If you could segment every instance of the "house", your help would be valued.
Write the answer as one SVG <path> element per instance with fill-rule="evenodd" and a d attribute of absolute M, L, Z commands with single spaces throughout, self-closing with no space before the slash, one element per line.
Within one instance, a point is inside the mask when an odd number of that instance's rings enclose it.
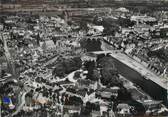
<path fill-rule="evenodd" d="M 153 23 L 157 22 L 157 19 L 153 17 L 147 16 L 131 16 L 130 20 L 131 18 L 131 21 L 135 21 L 137 24 L 142 23 L 150 23 L 148 22 Z"/>
<path fill-rule="evenodd" d="M 112 109 L 111 111 L 110 109 L 109 113 L 109 117 L 115 117 L 115 114 Z"/>
<path fill-rule="evenodd" d="M 90 53 L 86 53 L 88 54 L 85 54 L 81 57 L 82 61 L 96 61 L 97 59 L 96 55 Z"/>
<path fill-rule="evenodd" d="M 0 30 L 3 30 L 4 27 L 3 24 L 0 24 Z"/>
<path fill-rule="evenodd" d="M 88 89 L 91 89 L 96 90 L 98 86 L 98 83 L 97 82 L 85 79 L 80 79 L 76 82 L 75 86 L 76 86 L 80 89 L 86 89 L 84 88 Z"/>
<path fill-rule="evenodd" d="M 72 96 L 74 96 L 78 97 L 82 99 L 83 103 L 85 103 L 93 99 L 95 99 L 95 91 L 92 89 L 78 89 L 78 88 L 74 86 L 70 86 L 72 87 L 67 88 L 66 93 Z"/>
<path fill-rule="evenodd" d="M 95 92 L 89 93 L 87 92 L 85 95 L 84 99 L 83 97 L 83 102 L 85 103 L 89 101 L 90 100 L 95 99 Z"/>
<path fill-rule="evenodd" d="M 130 115 L 131 114 L 130 111 L 130 106 L 129 105 L 124 103 L 121 103 L 117 105 L 117 111 L 118 109 L 117 114 L 123 116 Z"/>
<path fill-rule="evenodd" d="M 101 117 L 101 115 L 100 111 L 92 111 L 91 113 L 91 117 Z"/>
<path fill-rule="evenodd" d="M 8 64 L 6 59 L 5 56 L 1 56 L 3 57 L 0 57 L 0 77 L 2 73 L 2 71 L 8 71 Z"/>
<path fill-rule="evenodd" d="M 83 101 L 83 103 L 85 103 L 89 101 L 90 100 L 95 98 L 95 94 L 94 90 L 90 90 L 82 89 L 83 90 L 79 90 L 76 92 L 76 96 L 77 94 Z"/>
<path fill-rule="evenodd" d="M 68 105 L 64 105 L 63 107 L 63 111 L 66 112 L 68 112 L 70 116 L 74 114 L 80 114 L 81 110 L 81 107 L 79 106 Z"/>
<path fill-rule="evenodd" d="M 168 25 L 163 25 L 165 26 L 160 27 L 160 36 L 163 37 L 167 37 L 168 35 Z"/>
<path fill-rule="evenodd" d="M 107 114 L 108 108 L 108 103 L 104 102 L 100 103 L 100 115 L 102 116 L 103 114 L 103 117 L 104 117 L 105 114 Z"/>
<path fill-rule="evenodd" d="M 128 28 L 122 28 L 122 34 L 128 34 L 133 31 L 131 30 L 133 29 Z"/>
<path fill-rule="evenodd" d="M 97 96 L 102 98 L 105 99 L 111 99 L 112 97 L 116 98 L 118 95 L 118 90 L 121 88 L 117 87 L 114 87 L 110 88 L 103 88 L 98 90 L 96 94 Z"/>
<path fill-rule="evenodd" d="M 49 104 L 49 99 L 45 97 L 44 98 L 42 93 L 35 93 L 37 94 L 33 96 L 33 102 L 35 102 L 37 104 L 43 104 L 41 105 Z"/>
<path fill-rule="evenodd" d="M 53 41 L 52 40 L 48 40 L 44 42 L 40 42 L 40 46 L 44 51 L 49 50 L 55 49 L 56 47 Z"/>
<path fill-rule="evenodd" d="M 65 113 L 63 117 L 70 117 L 68 113 Z"/>
<path fill-rule="evenodd" d="M 150 110 L 155 109 L 157 109 L 162 103 L 162 101 L 158 101 L 150 100 L 145 100 L 142 102 L 145 108 Z"/>
<path fill-rule="evenodd" d="M 65 80 L 57 82 L 58 85 L 63 86 L 74 86 L 75 84 L 74 83 L 69 81 L 68 79 Z"/>
<path fill-rule="evenodd" d="M 143 24 L 138 25 L 134 26 L 134 31 L 141 33 L 145 33 L 149 33 L 149 31 L 151 28 L 151 26 L 149 25 Z M 147 35 L 148 34 L 146 34 L 146 35 Z"/>

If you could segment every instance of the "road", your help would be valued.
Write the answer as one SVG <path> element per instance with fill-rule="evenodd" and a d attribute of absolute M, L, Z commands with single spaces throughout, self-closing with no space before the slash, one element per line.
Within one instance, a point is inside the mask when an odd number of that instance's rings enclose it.
<path fill-rule="evenodd" d="M 9 37 L 4 37 L 3 33 L 2 35 L 1 33 L 1 37 L 4 43 L 5 56 L 8 63 L 9 67 L 11 67 L 11 71 L 13 76 L 17 75 L 16 74 L 15 69 L 14 63 L 13 65 L 14 61 L 13 63 L 14 60 L 13 60 L 9 51 L 9 49 L 7 45 L 7 40 L 5 40 Z"/>
<path fill-rule="evenodd" d="M 21 103 L 18 107 L 16 111 L 12 114 L 12 116 L 17 115 L 22 109 L 25 103 L 25 97 L 27 93 L 28 92 L 24 92 L 21 97 Z"/>
<path fill-rule="evenodd" d="M 110 55 L 123 63 L 127 65 L 133 69 L 137 71 L 143 76 L 147 79 L 150 80 L 151 80 L 162 87 L 162 88 L 167 89 L 167 87 L 168 89 L 167 84 L 164 79 L 162 79 L 151 71 L 144 66 L 140 63 L 129 57 L 123 53 L 118 53 L 114 54 L 114 53 Z"/>
<path fill-rule="evenodd" d="M 114 58 L 125 64 L 136 71 L 142 75 L 145 79 L 150 80 L 154 82 L 160 86 L 165 89 L 168 89 L 166 80 L 164 79 L 162 79 L 154 73 L 140 63 L 135 60 L 134 59 L 119 51 L 116 51 L 113 50 L 109 51 L 102 51 L 92 52 L 92 53 L 97 55 L 100 54 L 109 54 Z"/>

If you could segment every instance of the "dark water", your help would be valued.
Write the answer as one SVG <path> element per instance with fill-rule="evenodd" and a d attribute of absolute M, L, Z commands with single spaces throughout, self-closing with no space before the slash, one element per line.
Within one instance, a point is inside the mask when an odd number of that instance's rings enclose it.
<path fill-rule="evenodd" d="M 139 74 L 141 73 L 139 73 L 134 70 L 130 68 L 126 65 L 117 60 L 118 59 L 113 58 L 114 60 L 115 65 L 117 68 L 120 74 L 127 78 L 127 79 L 140 86 L 142 89 L 144 91 L 152 97 L 153 99 L 157 100 L 161 100 L 165 103 L 164 104 L 168 105 L 167 97 L 167 93 L 166 89 L 164 89 L 152 81 L 150 80 L 148 80 L 144 78 Z"/>
<path fill-rule="evenodd" d="M 117 60 L 118 59 L 113 58 L 115 65 L 118 70 L 119 73 L 126 78 L 136 84 L 141 87 L 143 91 L 150 95 L 153 99 L 158 100 L 162 100 L 165 105 L 168 106 L 167 91 L 168 90 L 164 89 L 152 81 L 150 80 L 148 80 L 142 77 L 141 74 L 136 71 L 132 69 L 126 65 Z M 88 52 L 93 51 L 101 51 L 101 41 L 99 40 L 92 40 L 88 39 L 90 40 L 85 41 L 84 46 L 83 46 Z"/>

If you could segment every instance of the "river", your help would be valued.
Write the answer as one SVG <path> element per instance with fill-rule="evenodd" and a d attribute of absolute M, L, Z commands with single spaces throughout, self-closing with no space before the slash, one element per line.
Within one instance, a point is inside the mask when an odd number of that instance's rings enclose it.
<path fill-rule="evenodd" d="M 164 104 L 168 106 L 167 95 L 167 90 L 163 88 L 157 84 L 150 80 L 143 78 L 143 76 L 139 73 L 133 69 L 129 67 L 125 64 L 121 62 L 115 58 L 112 57 L 114 61 L 114 63 L 116 67 L 117 68 L 119 73 L 126 78 L 131 81 L 135 84 L 141 87 L 143 91 L 150 95 L 153 99 L 158 100 L 162 100 Z M 109 44 L 103 41 L 103 44 L 100 39 L 99 40 L 98 39 L 96 44 L 94 41 L 96 40 L 91 41 L 93 40 L 85 41 L 88 43 L 86 44 L 85 45 L 85 49 L 89 52 L 94 51 L 98 51 L 106 49 L 107 51 L 107 48 L 105 46 L 110 46 Z M 102 43 L 101 44 L 99 43 L 101 42 Z M 109 51 L 109 47 L 108 48 Z"/>

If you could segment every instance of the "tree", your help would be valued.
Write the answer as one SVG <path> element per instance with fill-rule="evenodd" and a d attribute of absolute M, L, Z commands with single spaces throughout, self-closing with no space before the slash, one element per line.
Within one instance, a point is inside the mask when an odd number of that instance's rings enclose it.
<path fill-rule="evenodd" d="M 65 72 L 65 69 L 62 63 L 57 63 L 55 66 L 55 68 L 52 73 L 53 75 L 61 77 L 64 76 Z"/>
<path fill-rule="evenodd" d="M 93 75 L 93 70 L 95 67 L 95 62 L 93 61 L 86 61 L 84 64 L 85 67 L 88 72 L 87 77 L 87 79 L 94 80 L 92 79 Z"/>
<path fill-rule="evenodd" d="M 92 79 L 90 80 L 96 81 L 100 79 L 101 77 L 101 75 L 98 69 L 94 69 L 93 72 Z"/>
<path fill-rule="evenodd" d="M 84 38 L 86 39 L 81 39 L 80 42 L 81 47 L 84 49 L 86 49 L 87 52 L 94 51 L 101 51 L 102 50 L 101 47 L 101 42 L 98 38 L 97 40 L 95 39 L 88 39 Z"/>
<path fill-rule="evenodd" d="M 103 59 L 98 60 L 98 67 L 102 68 L 101 69 L 101 73 L 102 77 L 101 78 L 101 82 L 105 85 L 110 85 L 108 86 L 115 85 L 119 85 L 121 83 L 118 78 L 119 78 L 117 69 L 116 68 L 114 64 L 114 62 L 112 58 L 107 56 L 105 57 L 101 58 Z"/>
<path fill-rule="evenodd" d="M 155 56 L 162 60 L 164 62 L 168 62 L 168 48 L 161 48 L 161 49 L 154 51 L 150 51 L 146 54 L 150 57 Z"/>
<path fill-rule="evenodd" d="M 71 105 L 82 105 L 83 103 L 82 99 L 78 97 L 74 96 L 70 97 L 69 96 L 68 104 Z"/>
<path fill-rule="evenodd" d="M 67 59 L 63 59 L 63 60 L 56 63 L 55 68 L 56 69 L 54 69 L 52 74 L 57 76 L 62 77 L 66 74 L 68 74 L 72 72 L 81 68 L 82 64 L 82 59 L 81 61 L 80 57 L 75 57 L 73 58 Z"/>
<path fill-rule="evenodd" d="M 81 76 L 80 77 L 81 73 L 82 72 L 77 71 L 76 73 L 75 71 L 74 78 L 75 79 L 79 79 Z"/>
<path fill-rule="evenodd" d="M 64 61 L 63 60 L 63 64 L 65 68 L 65 73 L 67 74 L 76 70 L 80 69 L 82 65 L 82 59 L 81 61 L 80 57 L 73 57 L 75 58 L 67 59 Z"/>
<path fill-rule="evenodd" d="M 132 99 L 130 91 L 129 93 L 126 88 L 122 87 L 123 88 L 120 88 L 119 92 L 118 90 L 118 95 L 117 100 L 128 100 Z"/>
<path fill-rule="evenodd" d="M 84 115 L 89 116 L 92 110 L 92 104 L 89 102 L 87 102 L 83 112 Z"/>
<path fill-rule="evenodd" d="M 134 23 L 136 22 L 131 21 L 129 18 L 125 18 L 119 17 L 118 21 L 120 26 L 125 27 L 131 27 L 136 24 Z"/>

